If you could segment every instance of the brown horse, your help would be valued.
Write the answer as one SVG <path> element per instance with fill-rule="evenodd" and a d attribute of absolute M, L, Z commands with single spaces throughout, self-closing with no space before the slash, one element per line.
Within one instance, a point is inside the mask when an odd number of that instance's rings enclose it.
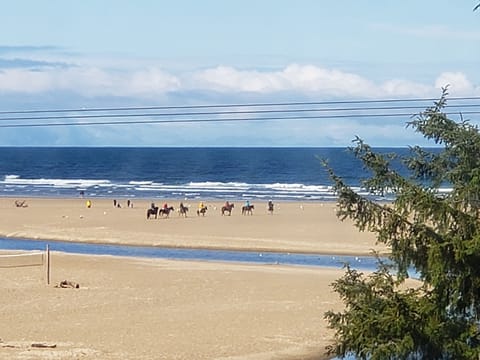
<path fill-rule="evenodd" d="M 167 219 L 169 216 L 170 212 L 174 210 L 174 207 L 172 206 L 168 207 L 159 209 L 158 213 L 160 217 L 164 217 L 162 216 L 165 215 Z"/>
<path fill-rule="evenodd" d="M 253 213 L 254 205 L 246 205 L 242 207 L 242 215 L 253 215 Z"/>
<path fill-rule="evenodd" d="M 229 203 L 225 205 L 221 208 L 222 216 L 227 212 L 230 217 L 233 207 L 234 209 L 234 205 L 233 203 Z"/>

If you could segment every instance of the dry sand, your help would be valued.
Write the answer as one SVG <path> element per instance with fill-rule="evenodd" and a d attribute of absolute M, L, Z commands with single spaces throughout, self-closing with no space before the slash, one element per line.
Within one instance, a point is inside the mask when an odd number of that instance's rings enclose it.
<path fill-rule="evenodd" d="M 53 252 L 51 259 L 51 284 L 46 286 L 44 269 L 40 267 L 16 267 L 0 268 L 0 322 L 0 358 L 11 359 L 274 359 L 324 359 L 324 347 L 331 342 L 332 332 L 328 330 L 323 315 L 326 310 L 340 310 L 341 305 L 329 285 L 342 274 L 342 270 L 271 265 L 258 265 L 74 255 Z M 348 254 L 368 254 L 376 246 L 372 234 L 359 233 L 349 222 L 340 223 L 335 214 L 335 203 L 277 203 L 273 216 L 267 213 L 265 204 L 255 203 L 256 208 L 252 216 L 242 216 L 239 202 L 231 216 L 221 216 L 221 202 L 206 202 L 208 209 L 205 218 L 196 214 L 197 203 L 184 201 L 191 206 L 187 218 L 180 217 L 175 211 L 169 218 L 146 220 L 146 209 L 151 203 L 145 200 L 135 200 L 133 208 L 113 208 L 112 200 L 92 199 L 92 208 L 85 208 L 86 199 L 26 199 L 27 208 L 14 207 L 14 199 L 4 198 L 0 200 L 0 236 L 140 245 Z M 80 284 L 80 289 L 54 287 L 64 279 Z M 167 201 L 177 208 L 180 201 Z M 32 347 L 32 343 L 47 347 Z"/>
<path fill-rule="evenodd" d="M 253 215 L 241 216 L 241 203 L 236 203 L 231 216 L 221 216 L 221 202 L 205 202 L 208 208 L 206 216 L 197 216 L 198 203 L 189 202 L 190 208 L 187 218 L 180 217 L 176 211 L 167 218 L 163 218 L 146 220 L 146 210 L 150 205 L 149 201 L 136 200 L 133 208 L 113 208 L 112 200 L 92 199 L 92 208 L 85 208 L 86 199 L 27 199 L 28 208 L 15 208 L 13 199 L 0 199 L 0 236 L 39 239 L 116 243 L 136 245 L 232 249 L 347 254 L 370 254 L 372 249 L 376 248 L 374 235 L 360 232 L 349 222 L 340 222 L 336 216 L 334 203 L 297 203 L 291 202 L 277 203 L 273 216 L 266 212 L 266 204 L 257 203 Z M 177 209 L 180 201 L 166 201 Z"/>

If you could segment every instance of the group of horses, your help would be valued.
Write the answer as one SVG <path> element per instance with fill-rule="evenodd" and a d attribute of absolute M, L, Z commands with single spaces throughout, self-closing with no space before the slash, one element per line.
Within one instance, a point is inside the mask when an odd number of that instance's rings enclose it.
<path fill-rule="evenodd" d="M 165 207 L 160 207 L 156 206 L 152 203 L 151 207 L 147 209 L 146 215 L 149 220 L 152 216 L 156 219 L 159 217 L 164 217 L 168 218 L 171 212 L 175 210 L 173 206 Z M 227 202 L 221 209 L 222 216 L 226 215 L 231 216 L 232 211 L 234 207 L 234 203 L 229 203 Z M 242 215 L 253 215 L 254 206 L 253 204 L 243 205 L 241 211 Z M 189 208 L 182 203 L 181 202 L 178 210 L 179 216 L 187 217 L 187 215 Z M 207 206 L 203 206 L 197 210 L 197 216 L 205 216 L 207 210 Z M 268 207 L 269 213 L 273 214 L 273 203 L 269 202 Z"/>
<path fill-rule="evenodd" d="M 164 217 L 168 218 L 171 212 L 175 210 L 173 206 L 161 207 L 156 206 L 152 203 L 151 207 L 147 209 L 146 215 L 147 219 L 154 218 L 156 219 L 160 217 Z M 187 217 L 187 215 L 189 208 L 182 203 L 181 202 L 178 211 L 179 216 Z M 197 210 L 197 215 L 200 216 L 200 215 L 204 216 L 207 210 L 207 206 L 205 206 Z"/>
<path fill-rule="evenodd" d="M 234 203 L 229 203 L 227 202 L 221 209 L 221 211 L 222 215 L 226 215 L 228 213 L 229 217 L 234 207 Z M 250 204 L 242 206 L 241 214 L 242 212 L 242 215 L 253 215 L 254 205 Z"/>
<path fill-rule="evenodd" d="M 148 209 L 147 210 L 147 219 L 150 219 L 150 217 L 155 217 L 155 220 L 156 218 L 166 216 L 164 217 L 169 217 L 170 213 L 170 212 L 174 211 L 174 207 L 173 206 L 167 207 L 163 207 L 153 206 Z"/>

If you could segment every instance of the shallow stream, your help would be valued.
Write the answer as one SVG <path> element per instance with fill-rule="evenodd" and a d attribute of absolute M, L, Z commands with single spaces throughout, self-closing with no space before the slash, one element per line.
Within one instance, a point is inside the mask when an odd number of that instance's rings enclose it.
<path fill-rule="evenodd" d="M 341 268 L 348 262 L 353 268 L 364 270 L 376 270 L 376 264 L 375 257 L 363 256 L 329 255 L 293 253 L 271 252 L 236 251 L 201 249 L 153 247 L 148 247 L 121 245 L 112 245 L 88 243 L 53 241 L 36 240 L 5 238 L 0 238 L 0 249 L 7 250 L 45 250 L 47 243 L 51 251 L 56 251 L 68 253 L 121 256 L 183 260 L 220 261 L 265 264 L 274 264 Z"/>

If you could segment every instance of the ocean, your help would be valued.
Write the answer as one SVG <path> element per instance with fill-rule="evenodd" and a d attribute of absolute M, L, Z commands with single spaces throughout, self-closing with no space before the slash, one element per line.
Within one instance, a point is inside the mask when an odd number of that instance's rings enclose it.
<path fill-rule="evenodd" d="M 165 198 L 238 200 L 267 201 L 333 201 L 337 198 L 332 190 L 332 183 L 320 159 L 325 159 L 348 184 L 362 194 L 361 181 L 367 174 L 358 160 L 345 148 L 175 148 L 65 147 L 1 147 L 0 152 L 0 193 L 6 197 L 77 197 L 83 194 L 87 197 L 130 199 L 160 199 Z M 379 148 L 378 151 L 404 155 L 408 153 L 408 148 Z M 387 195 L 384 199 L 388 200 L 391 195 Z"/>

